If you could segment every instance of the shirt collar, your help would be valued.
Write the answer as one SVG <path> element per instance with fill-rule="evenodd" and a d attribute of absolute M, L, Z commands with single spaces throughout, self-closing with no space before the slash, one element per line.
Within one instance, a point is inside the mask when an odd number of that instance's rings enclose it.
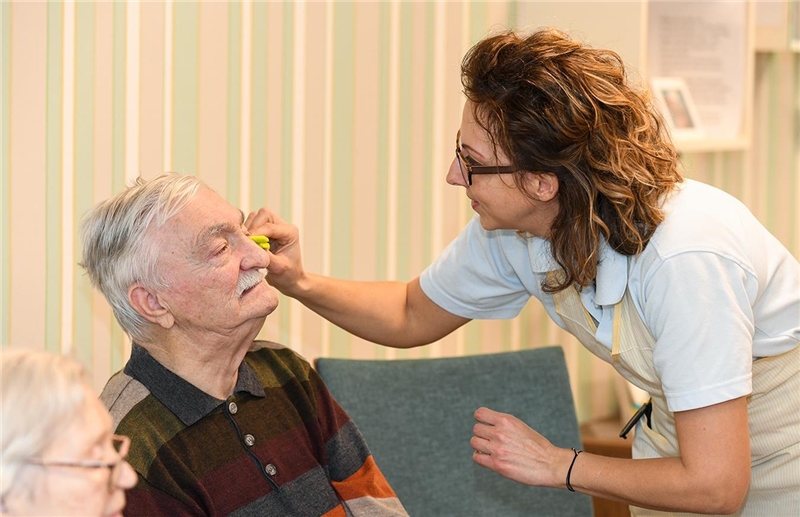
<path fill-rule="evenodd" d="M 628 258 L 612 249 L 610 245 L 603 239 L 600 248 L 596 284 L 595 305 L 602 306 L 614 305 L 621 301 L 627 287 L 628 281 Z"/>
<path fill-rule="evenodd" d="M 153 358 L 146 349 L 135 343 L 132 346 L 131 356 L 125 367 L 124 372 L 143 384 L 150 392 L 156 398 L 178 417 L 187 427 L 192 425 L 210 413 L 224 402 L 206 393 L 169 370 Z M 236 386 L 233 393 L 246 392 L 258 397 L 265 397 L 265 392 L 255 373 L 245 360 L 239 366 Z"/>
<path fill-rule="evenodd" d="M 551 244 L 548 240 L 538 237 L 520 237 L 527 241 L 528 250 L 532 269 L 533 272 L 542 274 L 560 269 L 560 267 L 556 262 L 552 254 Z"/>
<path fill-rule="evenodd" d="M 622 299 L 628 282 L 628 262 L 627 257 L 613 250 L 605 239 L 601 237 L 594 303 L 598 305 L 614 305 Z M 538 237 L 527 238 L 531 267 L 533 272 L 541 274 L 560 269 L 552 254 L 551 244 L 548 240 Z"/>

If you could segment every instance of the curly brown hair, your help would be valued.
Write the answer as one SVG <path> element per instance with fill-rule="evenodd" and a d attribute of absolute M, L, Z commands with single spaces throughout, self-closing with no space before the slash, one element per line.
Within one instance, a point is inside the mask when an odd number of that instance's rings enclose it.
<path fill-rule="evenodd" d="M 528 172 L 554 173 L 559 181 L 558 199 L 560 207 L 549 236 L 554 257 L 564 272 L 558 279 L 545 281 L 542 288 L 547 292 L 558 292 L 574 284 L 590 286 L 596 276 L 601 235 L 619 253 L 629 256 L 641 253 L 664 218 L 660 205 L 661 196 L 683 180 L 678 168 L 678 154 L 647 91 L 637 91 L 628 85 L 622 59 L 612 51 L 596 49 L 572 40 L 564 33 L 553 29 L 543 29 L 524 37 L 510 31 L 486 38 L 471 48 L 462 61 L 462 81 L 465 95 L 473 104 L 475 119 L 488 134 L 496 151 L 498 146 L 520 171 L 514 175 L 517 186 L 527 195 L 524 179 Z"/>

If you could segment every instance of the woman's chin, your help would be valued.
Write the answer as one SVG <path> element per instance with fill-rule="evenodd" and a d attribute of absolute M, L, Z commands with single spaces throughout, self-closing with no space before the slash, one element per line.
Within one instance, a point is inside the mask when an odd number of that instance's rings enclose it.
<path fill-rule="evenodd" d="M 484 230 L 489 231 L 497 230 L 498 228 L 496 224 L 495 224 L 489 219 L 483 216 L 480 216 L 479 219 L 481 226 Z"/>

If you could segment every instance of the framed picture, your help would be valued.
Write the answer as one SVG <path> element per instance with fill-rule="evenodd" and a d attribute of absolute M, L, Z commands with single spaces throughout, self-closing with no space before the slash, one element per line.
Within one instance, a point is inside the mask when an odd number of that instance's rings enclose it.
<path fill-rule="evenodd" d="M 789 45 L 791 50 L 796 51 L 800 51 L 800 2 L 795 1 L 793 2 L 789 2 L 789 18 L 790 40 Z"/>
<path fill-rule="evenodd" d="M 699 118 L 688 88 L 684 80 L 677 77 L 661 77 L 651 79 L 653 95 L 660 110 L 670 128 L 672 136 L 676 138 L 696 138 L 704 136 Z"/>

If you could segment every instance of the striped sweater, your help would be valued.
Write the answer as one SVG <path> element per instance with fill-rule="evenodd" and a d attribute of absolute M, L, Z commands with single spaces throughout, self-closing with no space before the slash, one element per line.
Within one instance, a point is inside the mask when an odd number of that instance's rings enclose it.
<path fill-rule="evenodd" d="M 356 426 L 333 398 L 311 366 L 291 350 L 268 342 L 256 342 L 240 367 L 235 392 L 224 401 L 212 397 L 166 369 L 143 348 L 134 344 L 128 365 L 109 380 L 100 397 L 113 416 L 116 433 L 131 437 L 129 461 L 140 477 L 137 485 L 127 493 L 126 516 L 234 516 L 287 517 L 403 516 L 407 514 L 376 464 Z"/>

